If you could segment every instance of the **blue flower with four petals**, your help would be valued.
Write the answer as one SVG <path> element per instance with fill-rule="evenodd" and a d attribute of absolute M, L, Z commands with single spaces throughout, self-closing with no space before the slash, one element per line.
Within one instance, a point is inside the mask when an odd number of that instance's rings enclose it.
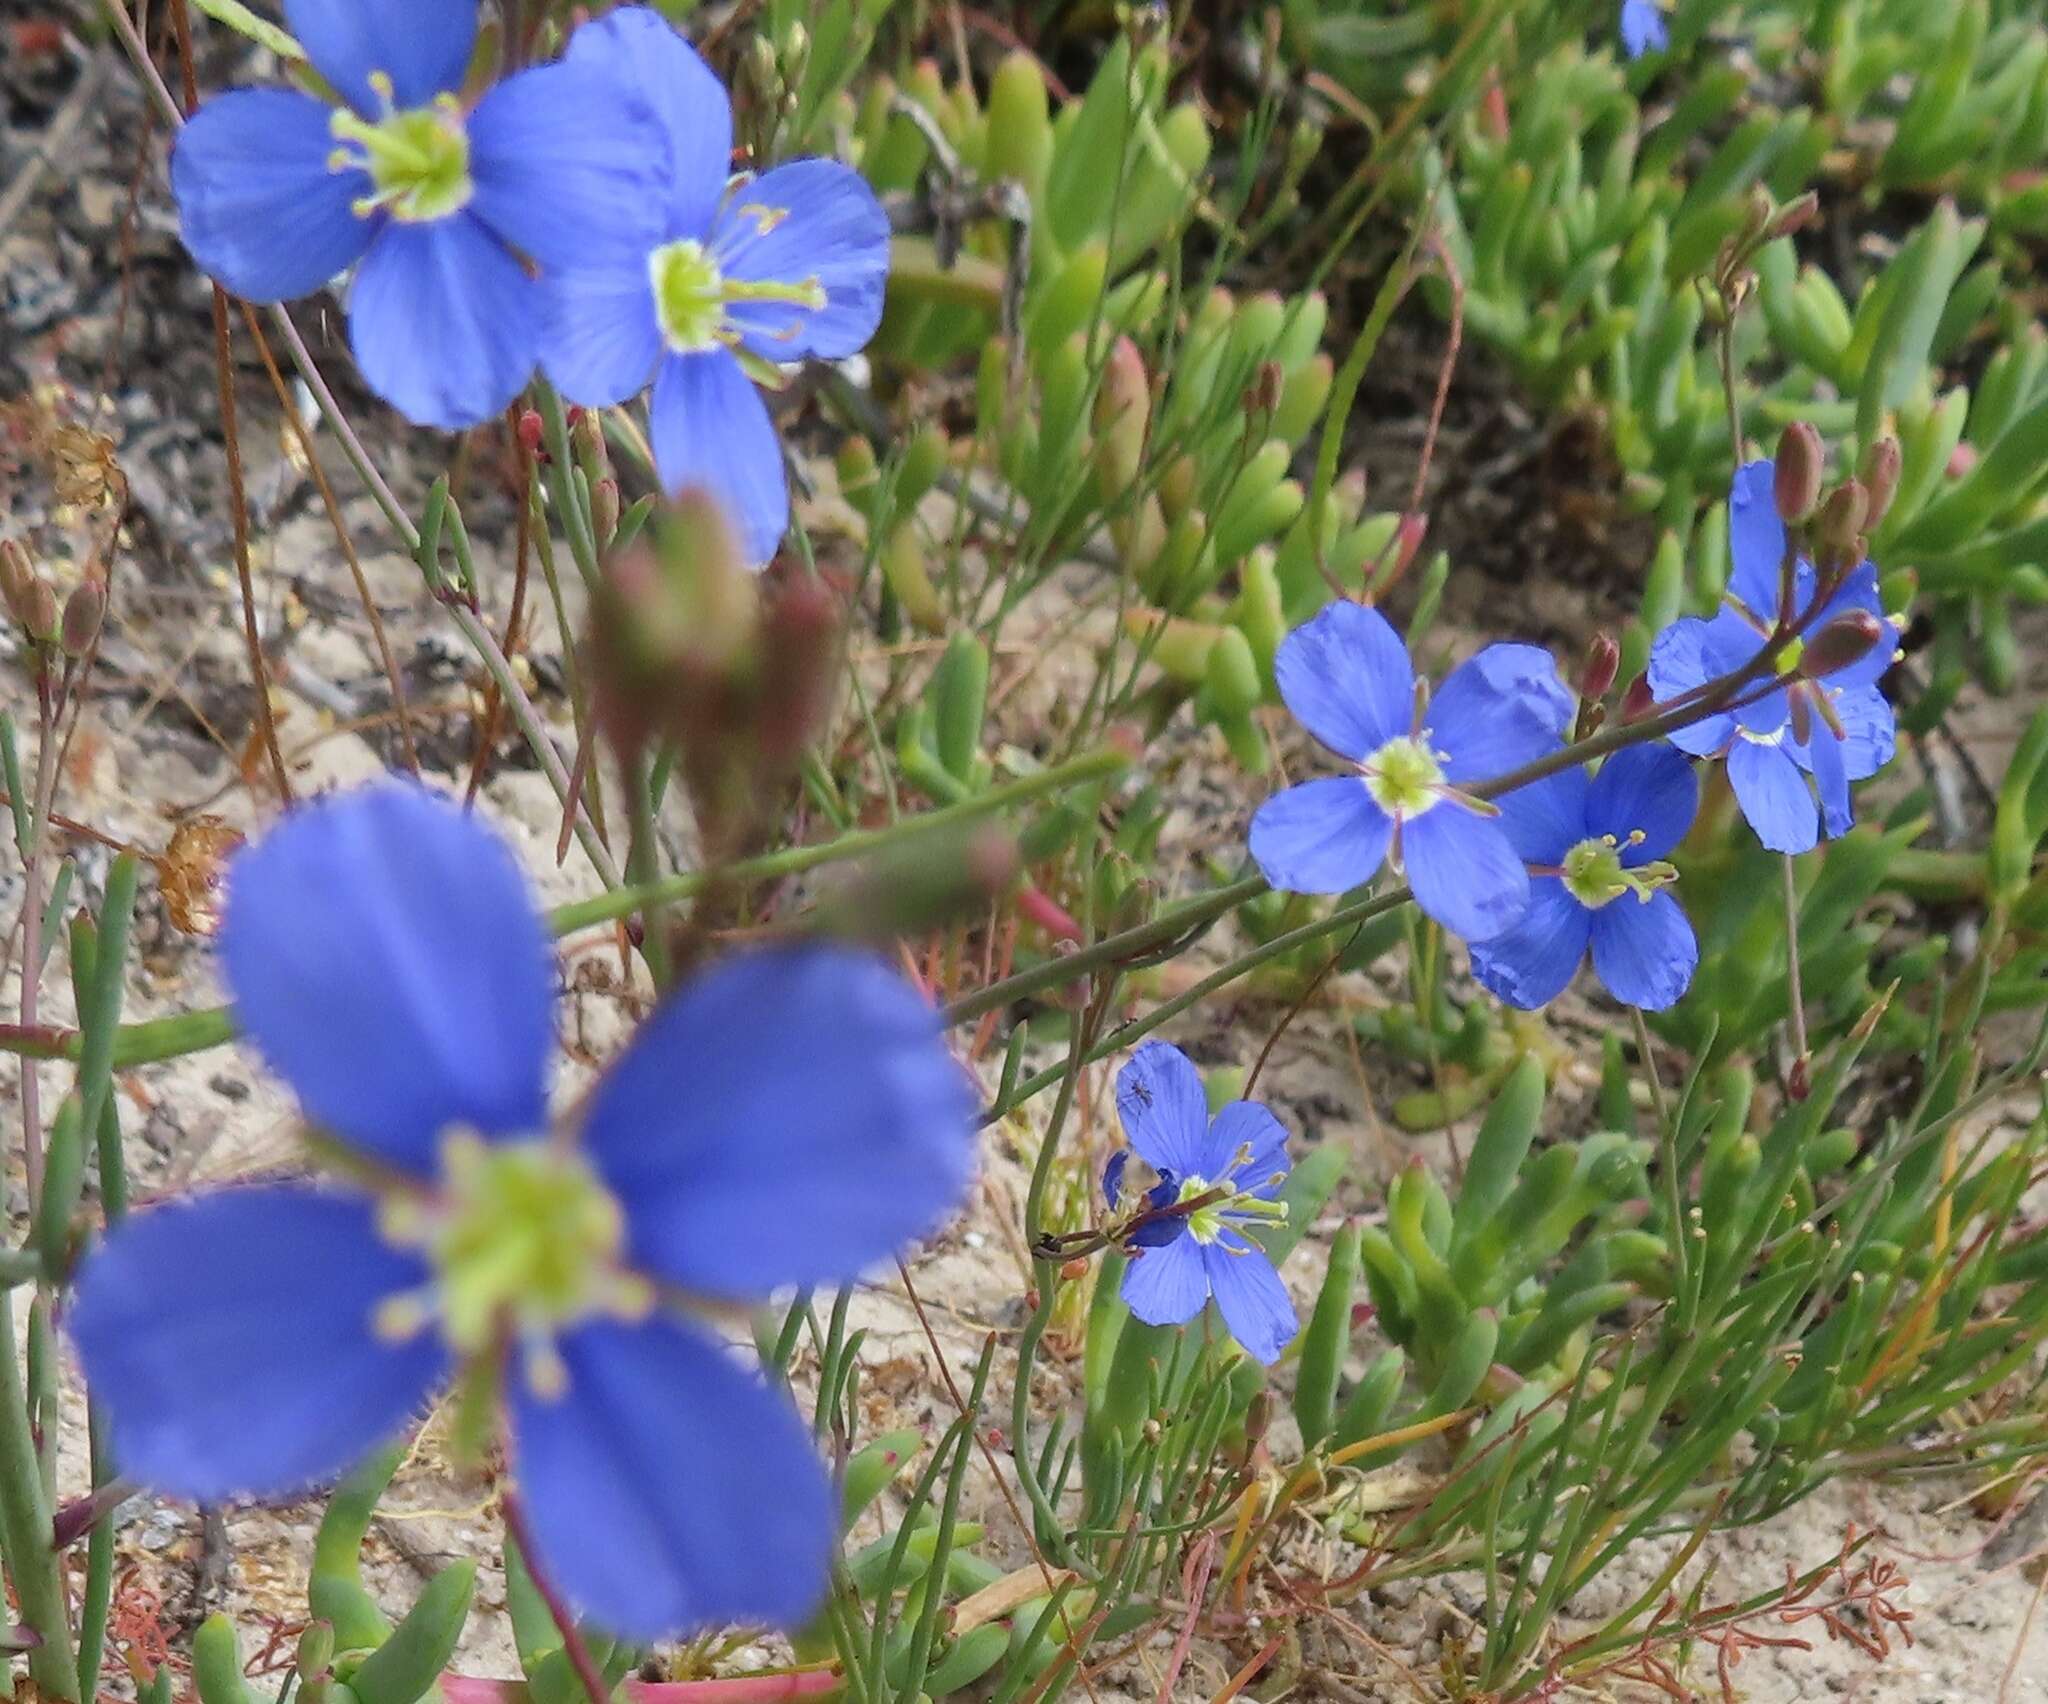
<path fill-rule="evenodd" d="M 1130 1152 L 1150 1166 L 1159 1178 L 1143 1197 L 1150 1216 L 1129 1240 L 1131 1256 L 1119 1293 L 1137 1318 L 1152 1325 L 1185 1325 L 1213 1297 L 1231 1334 L 1253 1358 L 1270 1365 L 1283 1353 L 1298 1329 L 1293 1304 L 1269 1257 L 1244 1231 L 1253 1224 L 1283 1221 L 1286 1209 L 1275 1198 L 1292 1165 L 1285 1152 L 1286 1130 L 1261 1102 L 1233 1101 L 1211 1118 L 1200 1075 L 1179 1048 L 1148 1040 L 1119 1072 L 1116 1104 L 1130 1147 L 1111 1158 L 1103 1182 L 1112 1212 L 1119 1209 Z"/>
<path fill-rule="evenodd" d="M 70 1324 L 124 1470 L 161 1491 L 202 1501 L 296 1493 L 337 1477 L 402 1428 L 444 1386 L 503 1406 L 509 1455 L 540 1564 L 578 1608 L 618 1635 L 644 1640 L 731 1622 L 799 1625 L 823 1599 L 838 1499 L 795 1409 L 691 1315 L 690 1304 L 757 1301 L 779 1286 L 842 1283 L 945 1220 L 963 1200 L 973 1164 L 972 1095 L 927 1002 L 876 957 L 820 942 L 739 953 L 672 993 L 567 1124 L 549 1118 L 547 1082 L 556 973 L 547 933 L 508 848 L 474 820 L 416 788 L 392 785 L 300 809 L 231 865 L 221 947 L 240 1022 L 297 1094 L 343 1175 L 229 1188 L 137 1212 L 114 1227 L 80 1271 Z"/>
<path fill-rule="evenodd" d="M 1875 567 L 1867 561 L 1850 570 L 1816 610 L 1820 576 L 1803 556 L 1794 565 L 1793 624 L 1801 634 L 1779 656 L 1780 671 L 1794 671 L 1807 644 L 1833 621 L 1861 612 L 1879 621 L 1880 639 L 1858 658 L 1819 677 L 1751 689 L 1748 701 L 1671 732 L 1671 743 L 1696 756 L 1725 755 L 1728 778 L 1744 815 L 1766 848 L 1793 855 L 1813 849 L 1821 834 L 1844 834 L 1854 821 L 1849 784 L 1875 774 L 1893 755 L 1897 733 L 1892 708 L 1877 683 L 1896 658 L 1899 632 L 1880 607 Z M 1765 648 L 1777 622 L 1788 534 L 1774 504 L 1774 463 L 1764 459 L 1746 464 L 1735 477 L 1728 507 L 1732 571 L 1723 608 L 1711 619 L 1683 618 L 1662 631 L 1653 645 L 1648 672 L 1651 688 L 1662 704 L 1745 667 Z"/>
<path fill-rule="evenodd" d="M 722 501 L 753 565 L 771 558 L 789 524 L 788 488 L 780 441 L 748 369 L 772 379 L 774 365 L 808 357 L 843 358 L 863 348 L 879 324 L 889 261 L 889 219 L 858 172 L 834 161 L 801 158 L 751 178 L 731 179 L 732 117 L 726 90 L 689 44 L 652 9 L 628 6 L 581 27 L 572 38 L 563 65 L 635 91 L 660 121 L 664 167 L 658 226 L 634 253 L 606 246 L 549 275 L 550 325 L 542 365 L 563 394 L 587 407 L 620 403 L 653 383 L 648 420 L 657 470 L 670 493 L 695 485 Z"/>
<path fill-rule="evenodd" d="M 1574 707 L 1548 652 L 1521 643 L 1490 645 L 1453 671 L 1426 706 L 1419 706 L 1413 666 L 1399 636 L 1377 610 L 1340 600 L 1283 639 L 1274 662 L 1281 697 L 1311 734 L 1355 769 L 1352 775 L 1306 781 L 1269 798 L 1251 821 L 1250 850 L 1270 885 L 1285 892 L 1338 893 L 1368 881 L 1389 857 L 1405 874 L 1421 909 L 1457 936 L 1479 941 L 1506 930 L 1520 916 L 1528 897 L 1528 878 L 1492 807 L 1467 798 L 1458 784 L 1496 778 L 1559 748 Z"/>
<path fill-rule="evenodd" d="M 297 90 L 243 88 L 208 100 L 178 135 L 170 165 L 182 239 L 201 269 L 237 296 L 264 303 L 303 297 L 355 266 L 347 304 L 351 347 L 367 384 L 414 423 L 450 429 L 472 426 L 507 407 L 533 374 L 545 313 L 533 270 L 644 254 L 665 182 L 651 115 L 594 66 L 541 66 L 509 76 L 467 107 L 461 92 L 477 36 L 476 0 L 284 0 L 284 17 L 315 69 L 345 102 L 338 109 Z"/>

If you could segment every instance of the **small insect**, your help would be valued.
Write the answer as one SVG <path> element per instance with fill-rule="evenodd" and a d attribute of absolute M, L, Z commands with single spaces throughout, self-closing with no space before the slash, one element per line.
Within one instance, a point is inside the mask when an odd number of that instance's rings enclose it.
<path fill-rule="evenodd" d="M 1153 1103 L 1153 1094 L 1148 1084 L 1134 1076 L 1132 1080 L 1127 1086 L 1126 1093 L 1141 1106 L 1149 1109 Z"/>

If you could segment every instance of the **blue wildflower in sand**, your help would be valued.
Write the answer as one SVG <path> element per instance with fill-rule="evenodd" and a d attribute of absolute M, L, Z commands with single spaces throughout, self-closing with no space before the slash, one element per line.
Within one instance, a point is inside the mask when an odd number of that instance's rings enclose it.
<path fill-rule="evenodd" d="M 231 866 L 221 947 L 240 1022 L 293 1089 L 339 1167 L 334 1182 L 279 1181 L 222 1189 L 131 1214 L 82 1265 L 70 1323 L 124 1469 L 157 1490 L 202 1501 L 293 1493 L 336 1478 L 401 1429 L 445 1386 L 502 1411 L 510 1464 L 540 1564 L 576 1607 L 616 1634 L 644 1640 L 727 1622 L 799 1625 L 824 1597 L 838 1498 L 788 1400 L 739 1362 L 686 1304 L 757 1301 L 778 1286 L 842 1282 L 940 1223 L 960 1204 L 972 1170 L 971 1093 L 926 1002 L 876 957 L 819 942 L 740 953 L 670 994 L 568 1124 L 550 1120 L 547 1092 L 555 970 L 547 934 L 507 847 L 468 816 L 414 788 L 386 786 L 299 810 Z"/>
<path fill-rule="evenodd" d="M 1268 1365 L 1279 1358 L 1298 1329 L 1293 1304 L 1269 1257 L 1244 1231 L 1254 1225 L 1285 1220 L 1285 1209 L 1275 1198 L 1290 1169 L 1285 1130 L 1261 1102 L 1233 1101 L 1211 1118 L 1199 1074 L 1184 1054 L 1169 1044 L 1151 1040 L 1140 1047 L 1118 1076 L 1117 1105 L 1129 1147 L 1111 1158 L 1103 1183 L 1112 1212 L 1120 1210 L 1130 1154 L 1135 1153 L 1157 1177 L 1146 1192 L 1125 1243 L 1131 1255 L 1120 1293 L 1136 1318 L 1154 1325 L 1180 1325 L 1194 1318 L 1213 1296 L 1231 1334 L 1252 1357 Z"/>
<path fill-rule="evenodd" d="M 1541 1007 L 1563 991 L 1590 949 L 1596 973 L 1609 992 L 1627 1004 L 1660 1011 L 1683 997 L 1697 964 L 1699 948 L 1689 920 L 1668 889 L 1676 874 L 1664 860 L 1689 830 L 1698 805 L 1698 783 L 1689 760 L 1666 744 L 1630 747 L 1612 755 L 1592 778 L 1575 766 L 1504 797 L 1501 824 L 1531 873 L 1530 902 L 1521 920 L 1508 931 L 1470 949 L 1474 976 L 1501 1000 L 1521 1008 Z"/>
<path fill-rule="evenodd" d="M 1837 836 L 1854 824 L 1850 783 L 1872 776 L 1892 758 L 1896 740 L 1895 714 L 1877 683 L 1896 658 L 1899 632 L 1880 607 L 1875 567 L 1866 561 L 1848 571 L 1821 601 L 1821 581 L 1813 563 L 1800 556 L 1793 568 L 1790 610 L 1780 612 L 1788 537 L 1773 498 L 1774 462 L 1762 459 L 1745 465 L 1735 476 L 1728 509 L 1732 570 L 1723 607 L 1711 619 L 1683 618 L 1665 629 L 1653 644 L 1647 675 L 1658 700 L 1671 701 L 1752 663 L 1783 616 L 1799 634 L 1779 656 L 1779 673 L 1796 677 L 1751 688 L 1733 710 L 1719 712 L 1670 733 L 1672 743 L 1695 756 L 1726 756 L 1728 778 L 1744 815 L 1767 849 L 1795 855 L 1812 849 L 1822 834 Z M 1838 666 L 1828 667 L 1823 634 L 1846 619 L 1875 625 L 1878 638 Z"/>
<path fill-rule="evenodd" d="M 732 116 L 726 91 L 702 59 L 664 19 L 647 7 L 624 7 L 579 28 L 563 63 L 600 75 L 654 110 L 666 141 L 659 227 L 636 254 L 607 250 L 550 276 L 551 314 L 543 367 L 563 394 L 589 407 L 623 402 L 653 383 L 648 426 L 658 474 L 671 494 L 689 486 L 710 490 L 731 516 L 750 564 L 766 563 L 787 529 L 790 502 L 780 441 L 753 379 L 774 377 L 773 366 L 810 357 L 840 359 L 862 349 L 880 323 L 889 257 L 888 218 L 859 174 L 835 161 L 802 158 L 750 178 L 731 178 Z"/>
<path fill-rule="evenodd" d="M 1337 893 L 1367 882 L 1389 858 L 1404 871 L 1420 908 L 1457 936 L 1480 941 L 1511 927 L 1528 900 L 1527 873 L 1496 819 L 1497 810 L 1460 792 L 1460 784 L 1498 777 L 1559 748 L 1574 707 L 1547 652 L 1523 644 L 1490 645 L 1451 673 L 1427 704 L 1419 704 L 1413 665 L 1399 636 L 1377 610 L 1337 601 L 1292 633 L 1279 646 L 1274 665 L 1281 697 L 1310 733 L 1353 768 L 1350 775 L 1306 781 L 1269 798 L 1250 824 L 1250 850 L 1269 883 L 1284 892 Z"/>
<path fill-rule="evenodd" d="M 368 386 L 415 423 L 456 430 L 502 411 L 534 372 L 544 311 L 532 268 L 643 250 L 661 170 L 650 116 L 587 67 L 539 66 L 503 80 L 466 108 L 461 92 L 477 35 L 476 0 L 285 0 L 284 17 L 315 69 L 344 101 L 338 109 L 295 89 L 238 89 L 206 101 L 178 136 L 170 163 L 182 239 L 201 269 L 238 297 L 270 303 L 308 295 L 353 266 L 347 314 L 351 347 Z"/>

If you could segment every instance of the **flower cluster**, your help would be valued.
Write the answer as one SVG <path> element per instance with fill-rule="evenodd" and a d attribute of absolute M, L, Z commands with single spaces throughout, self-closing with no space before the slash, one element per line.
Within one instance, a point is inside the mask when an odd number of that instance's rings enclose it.
<path fill-rule="evenodd" d="M 1878 683 L 1896 655 L 1899 629 L 1884 614 L 1861 532 L 1879 513 L 1886 481 L 1848 482 L 1816 513 L 1819 444 L 1796 433 L 1795 464 L 1755 461 L 1738 470 L 1730 495 L 1731 579 L 1718 614 L 1676 621 L 1653 640 L 1646 682 L 1668 743 L 1623 745 L 1592 773 L 1566 755 L 1575 706 L 1548 653 L 1523 645 L 1491 645 L 1453 671 L 1430 698 L 1395 631 L 1374 609 L 1333 603 L 1281 643 L 1274 668 L 1283 699 L 1299 721 L 1352 772 L 1297 784 L 1268 799 L 1251 821 L 1250 850 L 1269 883 L 1284 891 L 1333 894 L 1367 883 L 1387 861 L 1404 872 L 1420 909 L 1471 945 L 1474 975 L 1505 1002 L 1541 1006 L 1562 991 L 1589 950 L 1599 979 L 1618 1000 L 1653 1010 L 1673 1005 L 1689 986 L 1699 953 L 1690 922 L 1668 890 L 1677 873 L 1666 860 L 1691 828 L 1699 786 L 1687 757 L 1723 758 L 1737 803 L 1767 849 L 1798 854 L 1853 824 L 1850 784 L 1882 768 L 1896 743 L 1893 713 Z"/>
<path fill-rule="evenodd" d="M 704 487 L 726 507 L 754 564 L 771 557 L 788 525 L 788 495 L 780 442 L 749 374 L 775 383 L 778 364 L 854 354 L 877 328 L 889 264 L 889 221 L 858 174 L 829 160 L 796 160 L 751 179 L 733 179 L 731 104 L 714 74 L 658 12 L 629 6 L 579 28 L 560 62 L 516 72 L 473 96 L 468 91 L 477 33 L 476 0 L 286 0 L 285 17 L 340 107 L 297 91 L 244 88 L 206 102 L 178 136 L 171 163 L 183 241 L 202 269 L 233 293 L 259 303 L 303 297 L 353 267 L 347 310 L 351 345 L 367 384 L 415 423 L 450 429 L 472 426 L 504 409 L 541 366 L 570 399 L 594 406 L 624 402 L 652 384 L 649 435 L 666 488 Z"/>
<path fill-rule="evenodd" d="M 703 1305 L 758 1300 L 778 1286 L 844 1282 L 951 1215 L 972 1169 L 972 1095 L 926 1002 L 882 962 L 856 950 L 812 943 L 741 952 L 671 994 L 570 1121 L 550 1119 L 547 1090 L 555 969 L 546 933 L 508 849 L 474 820 L 420 790 L 393 784 L 302 809 L 233 863 L 221 944 L 240 1022 L 290 1085 L 338 1166 L 335 1180 L 255 1183 L 152 1207 L 118 1223 L 79 1274 L 70 1324 L 124 1469 L 157 1489 L 203 1501 L 303 1491 L 347 1471 L 450 1384 L 473 1422 L 502 1412 L 511 1467 L 541 1567 L 577 1607 L 617 1634 L 644 1640 L 729 1621 L 799 1625 L 822 1599 L 836 1536 L 836 1493 L 793 1408 L 706 1329 Z"/>

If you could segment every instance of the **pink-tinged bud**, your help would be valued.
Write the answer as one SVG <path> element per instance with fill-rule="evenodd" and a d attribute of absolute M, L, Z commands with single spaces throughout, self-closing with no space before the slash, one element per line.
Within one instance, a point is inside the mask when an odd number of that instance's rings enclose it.
<path fill-rule="evenodd" d="M 1617 641 L 1605 631 L 1595 634 L 1589 643 L 1578 686 L 1579 698 L 1587 703 L 1603 699 L 1614 683 L 1618 670 L 1620 651 Z"/>
<path fill-rule="evenodd" d="M 1876 528 L 1884 518 L 1898 486 L 1902 464 L 1901 446 L 1896 436 L 1887 433 L 1876 439 L 1870 446 L 1863 459 L 1860 476 L 1868 496 L 1868 511 L 1865 524 L 1866 530 Z"/>
<path fill-rule="evenodd" d="M 1646 674 L 1639 674 L 1631 683 L 1624 694 L 1619 719 L 1624 723 L 1640 720 L 1649 714 L 1655 707 L 1655 698 Z"/>
<path fill-rule="evenodd" d="M 99 582 L 88 579 L 75 588 L 65 602 L 60 619 L 60 644 L 66 655 L 74 659 L 83 657 L 91 650 L 99 635 L 107 604 L 106 592 Z"/>
<path fill-rule="evenodd" d="M 1268 360 L 1260 363 L 1243 399 L 1247 413 L 1270 416 L 1278 407 L 1285 381 L 1284 370 L 1277 361 Z"/>
<path fill-rule="evenodd" d="M 54 592 L 48 581 L 34 577 L 29 583 L 17 609 L 19 619 L 29 638 L 39 644 L 47 645 L 55 642 L 59 634 L 60 618 Z"/>
<path fill-rule="evenodd" d="M 1803 522 L 1819 503 L 1825 462 L 1825 447 L 1812 423 L 1801 420 L 1790 423 L 1782 435 L 1774 465 L 1774 503 L 1780 517 L 1788 524 Z"/>
<path fill-rule="evenodd" d="M 1490 73 L 1480 109 L 1483 128 L 1493 140 L 1505 141 L 1511 132 L 1509 111 L 1504 91 L 1497 73 Z"/>
<path fill-rule="evenodd" d="M 1809 190 L 1779 209 L 1763 228 L 1762 239 L 1768 241 L 1791 235 L 1815 224 L 1819 217 L 1818 192 Z"/>
<path fill-rule="evenodd" d="M 1428 531 L 1428 518 L 1414 511 L 1401 516 L 1393 539 L 1390 559 L 1371 584 L 1368 602 L 1385 597 L 1411 567 L 1420 551 Z"/>
<path fill-rule="evenodd" d="M 1786 1091 L 1789 1098 L 1795 1102 L 1804 1102 L 1811 1094 L 1810 1065 L 1810 1056 L 1802 1053 L 1792 1064 L 1787 1076 Z"/>
<path fill-rule="evenodd" d="M 1806 643 L 1798 661 L 1798 672 L 1808 679 L 1819 680 L 1861 660 L 1885 637 L 1885 625 L 1869 611 L 1858 610 L 1841 615 L 1828 622 Z"/>
<path fill-rule="evenodd" d="M 1061 1268 L 1060 1275 L 1064 1281 L 1075 1282 L 1086 1276 L 1090 1262 L 1084 1257 L 1076 1257 L 1067 1261 Z"/>
<path fill-rule="evenodd" d="M 1833 491 L 1822 505 L 1812 524 L 1816 563 L 1824 579 L 1835 579 L 1862 561 L 1868 549 L 1864 531 L 1869 511 L 1869 494 L 1860 481 L 1852 477 Z"/>
<path fill-rule="evenodd" d="M 1120 337 L 1113 346 L 1105 366 L 1094 410 L 1097 473 L 1104 501 L 1118 502 L 1136 482 L 1143 463 L 1151 401 L 1147 374 L 1138 347 L 1127 337 Z"/>
<path fill-rule="evenodd" d="M 621 497 L 616 479 L 603 478 L 590 487 L 591 514 L 597 540 L 600 547 L 608 544 L 617 530 L 621 514 Z"/>
<path fill-rule="evenodd" d="M 1950 479 L 1959 479 L 1972 472 L 1981 457 L 1975 446 L 1967 442 L 1961 442 L 1953 449 L 1944 471 Z"/>
<path fill-rule="evenodd" d="M 38 577 L 24 548 L 14 539 L 0 539 L 0 600 L 4 600 L 5 608 L 20 622 L 26 623 L 31 590 Z"/>
<path fill-rule="evenodd" d="M 543 421 L 538 412 L 530 408 L 521 410 L 516 420 L 516 434 L 520 445 L 527 454 L 539 460 L 545 460 Z"/>

